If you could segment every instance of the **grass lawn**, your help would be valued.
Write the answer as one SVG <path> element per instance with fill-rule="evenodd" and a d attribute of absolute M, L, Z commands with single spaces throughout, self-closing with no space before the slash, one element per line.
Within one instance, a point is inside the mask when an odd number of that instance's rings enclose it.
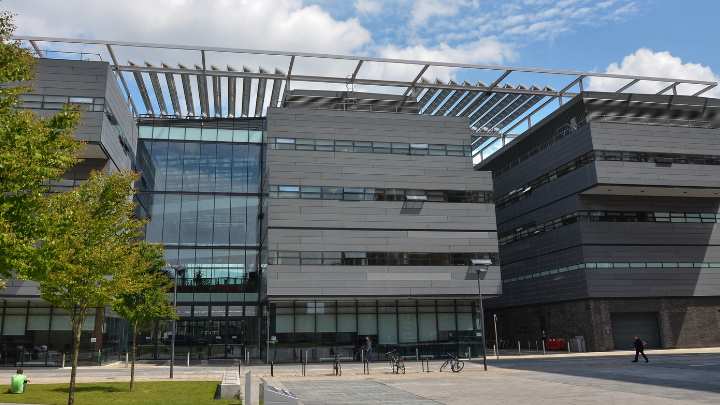
<path fill-rule="evenodd" d="M 136 382 L 132 393 L 128 391 L 129 383 L 125 382 L 91 383 L 78 384 L 76 392 L 76 405 L 166 405 L 194 405 L 198 404 L 227 405 L 240 405 L 240 400 L 213 400 L 214 395 L 218 382 L 206 381 L 169 381 L 167 382 Z M 24 394 L 10 394 L 4 388 L 0 394 L 0 403 L 15 403 L 57 405 L 63 405 L 67 403 L 67 384 L 30 384 Z"/>

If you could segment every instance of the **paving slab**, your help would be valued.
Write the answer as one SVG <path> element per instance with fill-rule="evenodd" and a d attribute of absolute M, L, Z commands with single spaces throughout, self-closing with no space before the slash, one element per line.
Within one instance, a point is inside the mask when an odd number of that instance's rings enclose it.
<path fill-rule="evenodd" d="M 367 380 L 344 381 L 337 379 L 333 380 L 316 380 L 304 382 L 298 381 L 283 381 L 284 385 L 300 399 L 304 405 L 335 405 L 339 404 L 354 405 L 376 404 L 397 405 L 436 405 L 440 403 L 377 381 Z"/>

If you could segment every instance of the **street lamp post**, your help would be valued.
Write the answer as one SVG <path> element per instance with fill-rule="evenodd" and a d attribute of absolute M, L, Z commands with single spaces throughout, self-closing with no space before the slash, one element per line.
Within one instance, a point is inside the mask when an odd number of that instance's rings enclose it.
<path fill-rule="evenodd" d="M 487 370 L 486 342 L 485 333 L 484 311 L 483 304 L 483 298 L 481 290 L 481 279 L 484 278 L 488 271 L 488 266 L 493 262 L 488 259 L 471 259 L 471 269 L 475 270 L 477 278 L 478 292 L 479 303 L 481 334 L 483 361 L 483 367 L 486 372 Z"/>
<path fill-rule="evenodd" d="M 495 339 L 496 355 L 496 359 L 499 360 L 499 345 L 497 329 L 497 315 L 495 314 L 493 314 L 494 329 Z"/>
<path fill-rule="evenodd" d="M 169 378 L 172 379 L 174 378 L 175 347 L 176 333 L 176 320 L 177 319 L 173 318 L 172 323 L 171 347 L 170 364 L 170 373 Z M 172 266 L 173 270 L 173 308 L 177 314 L 177 277 L 178 271 L 183 267 L 176 265 Z"/>

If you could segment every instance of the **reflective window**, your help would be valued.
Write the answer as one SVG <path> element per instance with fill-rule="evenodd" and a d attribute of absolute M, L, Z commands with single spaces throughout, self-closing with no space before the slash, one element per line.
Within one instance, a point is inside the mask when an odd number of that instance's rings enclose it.
<path fill-rule="evenodd" d="M 279 185 L 270 185 L 268 191 L 270 198 L 297 199 L 311 199 L 364 201 L 405 201 L 406 195 L 427 196 L 428 201 L 437 202 L 466 203 L 492 203 L 492 191 L 486 191 L 424 190 L 390 189 L 346 187 Z"/>
<path fill-rule="evenodd" d="M 271 138 L 268 143 L 272 149 L 285 150 L 307 150 L 364 153 L 373 153 L 415 155 L 452 156 L 463 156 L 467 157 L 471 156 L 471 147 L 468 145 L 437 145 L 379 142 L 363 141 L 341 140 L 328 140 L 296 138 Z"/>
<path fill-rule="evenodd" d="M 293 251 L 269 251 L 269 264 L 288 265 L 336 265 L 359 266 L 402 266 L 406 265 L 419 266 L 466 266 L 470 264 L 472 259 L 490 259 L 495 263 L 498 257 L 496 253 L 475 252 L 471 253 L 439 253 L 387 252 L 372 252 L 350 251 L 341 252 Z"/>

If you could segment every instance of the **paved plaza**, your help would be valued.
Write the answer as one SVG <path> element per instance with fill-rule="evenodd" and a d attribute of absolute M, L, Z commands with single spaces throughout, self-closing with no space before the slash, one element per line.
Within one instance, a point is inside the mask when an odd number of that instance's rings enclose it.
<path fill-rule="evenodd" d="M 339 377 L 332 376 L 331 365 L 327 363 L 307 365 L 307 376 L 302 376 L 299 365 L 275 365 L 275 377 L 270 377 L 269 368 L 263 365 L 242 368 L 251 370 L 256 379 L 262 377 L 297 394 L 306 405 L 329 404 L 539 404 L 563 405 L 568 404 L 621 404 L 650 403 L 654 405 L 677 404 L 720 404 L 720 349 L 649 351 L 650 363 L 631 363 L 632 355 L 628 352 L 597 353 L 591 354 L 516 356 L 489 360 L 489 372 L 483 372 L 481 363 L 476 360 L 467 363 L 462 373 L 438 372 L 441 362 L 430 362 L 432 373 L 421 372 L 419 363 L 407 361 L 407 374 L 393 375 L 386 362 L 372 363 L 369 376 L 363 375 L 361 365 L 356 363 L 343 363 L 343 375 Z M 175 377 L 182 380 L 221 380 L 223 373 L 238 370 L 232 363 L 205 366 L 176 366 Z M 80 382 L 103 381 L 127 381 L 129 372 L 121 363 L 113 366 L 80 368 L 79 375 Z M 25 370 L 34 383 L 68 382 L 69 369 L 34 368 Z M 137 380 L 166 380 L 168 373 L 168 366 L 141 364 L 137 370 Z M 7 381 L 14 370 L 4 368 L 0 373 L 0 381 Z"/>

